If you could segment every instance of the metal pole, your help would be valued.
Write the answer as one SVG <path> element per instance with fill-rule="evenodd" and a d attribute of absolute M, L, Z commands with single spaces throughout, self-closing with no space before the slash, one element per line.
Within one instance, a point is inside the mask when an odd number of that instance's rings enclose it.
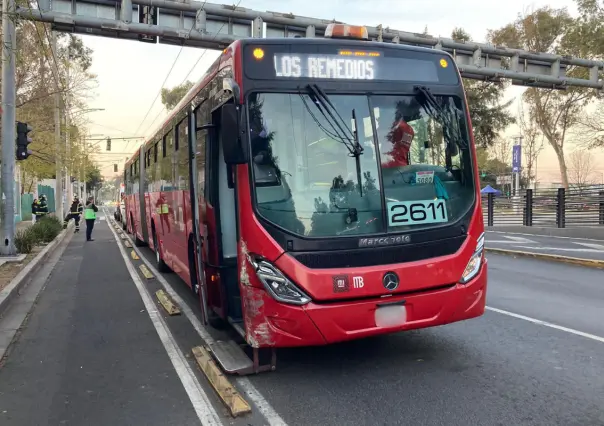
<path fill-rule="evenodd" d="M 61 153 L 61 120 L 60 116 L 61 102 L 61 96 L 59 82 L 58 66 L 56 61 L 57 55 L 56 34 L 53 30 L 51 33 L 51 47 L 54 60 L 53 61 L 53 68 L 55 76 L 55 87 L 56 91 L 55 96 L 55 108 L 54 112 L 55 130 L 55 145 L 56 151 L 55 155 L 56 161 L 55 197 L 55 205 L 56 215 L 61 221 L 64 217 L 63 212 L 63 195 L 62 187 L 63 183 L 62 178 Z"/>
<path fill-rule="evenodd" d="M 87 196 L 87 162 L 88 158 L 87 143 L 87 138 L 84 138 L 84 150 L 83 171 L 83 199 L 86 200 Z"/>
<path fill-rule="evenodd" d="M 4 255 L 16 255 L 16 248 L 14 244 L 15 224 L 15 195 L 14 191 L 16 151 L 15 142 L 16 112 L 15 106 L 16 100 L 15 75 L 16 49 L 16 35 L 14 22 L 11 16 L 15 9 L 15 0 L 3 0 L 2 11 L 3 48 L 2 53 L 2 129 L 1 133 L 2 147 L 1 180 L 2 194 L 1 206 L 2 210 L 2 231 L 3 237 L 0 252 Z"/>
<path fill-rule="evenodd" d="M 71 182 L 71 173 L 72 171 L 70 153 L 71 153 L 70 144 L 71 124 L 69 115 L 70 111 L 69 110 L 70 106 L 69 101 L 69 90 L 65 94 L 65 110 L 66 132 L 65 148 L 66 150 L 66 166 L 65 187 L 67 192 L 66 207 L 70 204 L 73 197 L 73 186 Z M 68 47 L 68 61 L 66 65 L 67 85 L 69 85 L 69 81 L 70 75 L 69 73 L 71 57 L 71 51 Z"/>

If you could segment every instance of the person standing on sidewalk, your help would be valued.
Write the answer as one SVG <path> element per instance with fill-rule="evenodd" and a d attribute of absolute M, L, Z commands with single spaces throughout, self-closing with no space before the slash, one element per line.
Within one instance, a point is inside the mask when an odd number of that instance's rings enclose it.
<path fill-rule="evenodd" d="M 39 206 L 39 202 L 37 198 L 35 198 L 31 206 L 32 212 L 32 224 L 35 224 L 37 219 Z"/>
<path fill-rule="evenodd" d="M 98 211 L 98 207 L 94 203 L 94 197 L 89 197 L 86 204 L 84 211 L 84 218 L 86 222 L 86 237 L 87 241 L 95 241 L 92 238 L 92 232 L 96 219 L 96 214 Z"/>

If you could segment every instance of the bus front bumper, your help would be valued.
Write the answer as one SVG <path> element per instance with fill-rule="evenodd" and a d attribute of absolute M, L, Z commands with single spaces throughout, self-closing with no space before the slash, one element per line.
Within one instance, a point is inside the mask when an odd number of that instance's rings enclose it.
<path fill-rule="evenodd" d="M 302 307 L 278 303 L 262 289 L 247 286 L 247 294 L 244 298 L 245 326 L 248 343 L 255 347 L 286 347 L 322 345 L 395 332 L 438 326 L 481 316 L 485 312 L 487 281 L 487 262 L 485 258 L 480 271 L 475 278 L 465 284 L 458 283 L 443 289 L 368 300 L 325 303 L 310 303 Z"/>

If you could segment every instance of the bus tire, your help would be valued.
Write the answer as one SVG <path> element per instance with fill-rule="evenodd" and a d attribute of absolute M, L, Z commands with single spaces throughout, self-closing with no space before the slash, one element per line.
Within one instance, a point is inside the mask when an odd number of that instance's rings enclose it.
<path fill-rule="evenodd" d="M 140 247 L 144 246 L 144 242 L 138 238 L 137 233 L 136 235 L 136 230 L 133 218 L 131 215 L 131 227 L 132 233 L 134 237 L 134 242 L 136 247 Z"/>

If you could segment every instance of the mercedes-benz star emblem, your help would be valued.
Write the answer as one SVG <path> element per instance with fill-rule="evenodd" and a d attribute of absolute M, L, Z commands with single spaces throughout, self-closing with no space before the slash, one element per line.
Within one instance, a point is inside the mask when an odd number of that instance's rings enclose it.
<path fill-rule="evenodd" d="M 387 290 L 392 291 L 396 290 L 398 288 L 399 284 L 399 279 L 397 275 L 393 272 L 388 272 L 384 275 L 383 280 L 383 285 Z"/>

